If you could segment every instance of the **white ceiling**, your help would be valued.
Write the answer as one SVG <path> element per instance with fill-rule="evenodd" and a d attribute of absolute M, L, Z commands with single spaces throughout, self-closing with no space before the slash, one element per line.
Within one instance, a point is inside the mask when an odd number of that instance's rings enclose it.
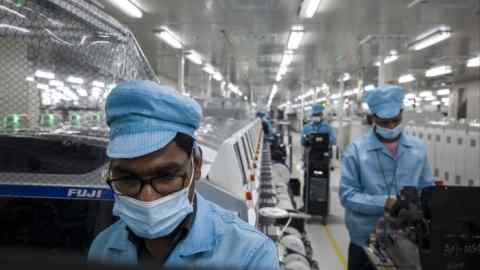
<path fill-rule="evenodd" d="M 153 35 L 153 31 L 165 24 L 181 36 L 187 45 L 201 53 L 225 74 L 229 64 L 231 79 L 245 92 L 251 90 L 257 98 L 264 101 L 268 98 L 288 37 L 291 25 L 300 23 L 304 25 L 306 34 L 289 71 L 280 84 L 277 102 L 285 98 L 288 91 L 293 97 L 299 94 L 300 82 L 307 88 L 326 82 L 332 84 L 342 72 L 351 72 L 355 76 L 363 75 L 366 81 L 375 81 L 377 72 L 373 64 L 379 54 L 378 42 L 372 42 L 361 47 L 358 43 L 368 35 L 396 35 L 403 37 L 386 40 L 386 49 L 396 49 L 400 55 L 400 60 L 390 65 L 392 75 L 397 76 L 408 71 L 421 71 L 437 63 L 446 63 L 462 66 L 466 58 L 480 51 L 480 0 L 429 0 L 412 8 L 407 7 L 413 0 L 323 0 L 316 14 L 312 19 L 302 20 L 297 15 L 301 0 L 135 0 L 145 13 L 142 19 L 129 18 L 110 5 L 109 0 L 103 0 L 106 10 L 122 22 L 130 27 L 139 40 L 150 61 L 160 76 L 176 80 L 177 60 L 174 52 Z M 417 52 L 406 50 L 405 43 L 424 31 L 441 24 L 450 26 L 455 34 L 450 39 L 436 46 Z M 194 91 L 201 91 L 206 83 L 200 67 L 190 65 L 187 69 L 187 86 Z M 459 68 L 455 76 L 471 76 L 470 71 Z"/>

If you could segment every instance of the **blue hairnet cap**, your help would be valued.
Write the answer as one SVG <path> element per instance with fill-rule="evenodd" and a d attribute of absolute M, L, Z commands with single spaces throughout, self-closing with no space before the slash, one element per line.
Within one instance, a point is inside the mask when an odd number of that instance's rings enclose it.
<path fill-rule="evenodd" d="M 322 105 L 318 104 L 314 105 L 312 107 L 312 114 L 314 114 L 323 113 L 325 109 Z"/>
<path fill-rule="evenodd" d="M 172 141 L 178 132 L 190 135 L 193 139 L 195 130 L 199 127 L 202 117 L 201 108 L 197 102 L 191 98 L 179 94 L 172 88 L 149 81 L 134 80 L 124 82 L 115 87 L 107 98 L 105 111 L 107 123 L 110 128 L 110 139 L 107 150 L 107 155 L 111 158 L 134 158 L 146 155 L 162 148 Z"/>
<path fill-rule="evenodd" d="M 256 117 L 258 117 L 262 118 L 266 116 L 266 113 L 261 111 L 260 111 L 256 113 Z"/>
<path fill-rule="evenodd" d="M 386 85 L 367 92 L 367 94 L 365 97 L 365 101 L 368 105 L 371 112 L 381 118 L 386 118 L 384 119 L 392 118 L 398 115 L 402 107 L 404 96 L 405 98 L 405 91 L 403 87 L 394 85 Z"/>

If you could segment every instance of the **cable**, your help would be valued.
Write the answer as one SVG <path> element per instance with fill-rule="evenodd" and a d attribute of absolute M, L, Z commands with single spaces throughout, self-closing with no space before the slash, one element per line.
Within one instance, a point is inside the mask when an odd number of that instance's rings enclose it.
<path fill-rule="evenodd" d="M 280 238 L 282 237 L 285 231 L 290 224 L 293 218 L 291 217 L 290 216 L 286 224 L 282 229 L 280 232 Z"/>

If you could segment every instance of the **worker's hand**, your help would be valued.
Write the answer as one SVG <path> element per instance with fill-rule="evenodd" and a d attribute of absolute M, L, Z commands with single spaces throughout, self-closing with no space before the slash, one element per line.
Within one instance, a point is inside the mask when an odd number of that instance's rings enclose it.
<path fill-rule="evenodd" d="M 388 197 L 385 203 L 385 209 L 389 212 L 393 207 L 396 203 L 396 198 L 392 197 Z"/>
<path fill-rule="evenodd" d="M 386 202 L 386 210 L 389 212 L 391 216 L 396 217 L 400 214 L 400 211 L 405 210 L 409 210 L 410 208 L 410 204 L 411 204 L 408 200 L 404 199 L 398 199 L 398 200 L 394 198 L 388 198 Z"/>

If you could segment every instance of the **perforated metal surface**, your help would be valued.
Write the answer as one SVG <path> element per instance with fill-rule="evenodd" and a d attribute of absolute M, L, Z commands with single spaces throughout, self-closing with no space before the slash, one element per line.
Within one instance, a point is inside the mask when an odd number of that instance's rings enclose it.
<path fill-rule="evenodd" d="M 10 162 L 0 173 L 0 185 L 8 185 L 107 188 L 101 176 L 107 161 L 104 154 L 107 141 L 107 133 L 103 113 L 106 96 L 115 84 L 123 80 L 136 79 L 158 80 L 130 31 L 114 19 L 87 2 L 70 0 L 28 1 L 23 5 L 11 0 L 0 0 L 0 135 L 12 142 L 10 144 L 3 142 L 0 157 L 4 162 Z M 81 173 L 65 173 L 70 170 L 75 172 L 76 160 L 70 158 L 78 148 L 65 148 L 67 152 L 54 152 L 59 156 L 53 157 L 45 153 L 34 153 L 36 148 L 30 149 L 22 145 L 15 154 L 15 138 L 18 142 L 29 138 L 34 141 L 40 138 L 57 141 L 59 146 L 65 144 L 78 144 L 88 148 L 90 144 L 102 149 L 92 160 L 100 160 L 97 166 Z M 59 173 L 52 171 L 41 171 L 42 166 L 53 167 L 57 166 Z M 82 80 L 74 83 L 70 77 L 75 77 Z"/>

